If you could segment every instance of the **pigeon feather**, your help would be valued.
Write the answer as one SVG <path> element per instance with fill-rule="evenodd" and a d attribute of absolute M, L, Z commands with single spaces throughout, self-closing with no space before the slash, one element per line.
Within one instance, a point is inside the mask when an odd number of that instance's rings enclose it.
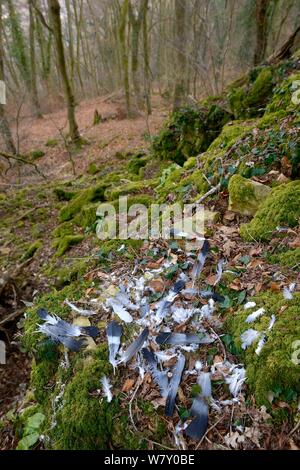
<path fill-rule="evenodd" d="M 172 368 L 172 378 L 170 379 L 167 398 L 165 412 L 165 416 L 172 417 L 174 411 L 175 403 L 179 385 L 180 385 L 181 379 L 185 364 L 185 357 L 181 354 L 180 354 L 177 361 L 176 365 Z"/>
<path fill-rule="evenodd" d="M 143 350 L 142 348 L 142 353 L 145 361 L 146 361 L 148 368 L 152 376 L 154 381 L 158 386 L 160 390 L 162 397 L 166 397 L 168 394 L 168 379 L 167 372 L 158 370 L 158 363 L 153 353 L 149 350 L 145 348 Z"/>
<path fill-rule="evenodd" d="M 124 351 L 119 360 L 117 364 L 125 363 L 129 362 L 134 355 L 140 350 L 147 339 L 149 334 L 149 332 L 148 328 L 145 328 L 135 341 Z"/>
<path fill-rule="evenodd" d="M 107 399 L 108 404 L 109 403 L 111 402 L 113 397 L 111 391 L 111 387 L 112 387 L 110 383 L 108 378 L 105 376 L 103 376 L 101 380 L 102 385 L 103 389 L 103 391 Z"/>
<path fill-rule="evenodd" d="M 112 308 L 115 314 L 118 315 L 119 318 L 126 323 L 131 323 L 133 320 L 132 316 L 129 313 L 116 299 L 112 298 L 111 298 L 107 300 L 107 305 Z"/>
<path fill-rule="evenodd" d="M 195 334 L 185 334 L 168 332 L 164 332 L 159 334 L 156 338 L 157 344 L 161 345 L 165 344 L 176 345 L 180 345 L 201 344 L 209 344 L 215 341 L 208 336 L 201 337 Z"/>
<path fill-rule="evenodd" d="M 115 368 L 116 364 L 116 356 L 119 349 L 121 340 L 122 332 L 122 328 L 117 322 L 113 321 L 111 321 L 108 325 L 106 330 L 108 342 L 109 352 L 109 361 L 111 365 Z"/>

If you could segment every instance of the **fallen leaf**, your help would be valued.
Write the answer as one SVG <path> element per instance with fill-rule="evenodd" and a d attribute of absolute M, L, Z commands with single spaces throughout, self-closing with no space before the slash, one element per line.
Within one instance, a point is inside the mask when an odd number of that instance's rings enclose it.
<path fill-rule="evenodd" d="M 133 387 L 135 383 L 135 380 L 131 379 L 127 379 L 124 384 L 122 388 L 122 390 L 124 393 L 128 393 Z"/>

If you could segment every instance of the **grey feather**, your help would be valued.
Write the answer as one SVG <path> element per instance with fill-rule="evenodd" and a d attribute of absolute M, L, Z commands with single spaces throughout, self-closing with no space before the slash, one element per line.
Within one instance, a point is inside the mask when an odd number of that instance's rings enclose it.
<path fill-rule="evenodd" d="M 44 334 L 54 342 L 63 344 L 65 347 L 71 351 L 76 352 L 80 350 L 83 346 L 84 344 L 83 339 L 75 339 L 72 337 L 61 335 L 59 333 L 61 330 L 55 326 L 46 323 L 42 325 L 38 325 L 38 332 L 42 333 Z"/>
<path fill-rule="evenodd" d="M 168 381 L 167 372 L 165 371 L 160 371 L 158 368 L 158 363 L 153 353 L 149 350 L 145 348 L 142 351 L 143 356 L 147 364 L 149 370 L 155 383 L 157 384 L 160 390 L 162 397 L 166 397 L 168 394 Z"/>
<path fill-rule="evenodd" d="M 122 328 L 117 322 L 113 321 L 111 321 L 107 326 L 106 330 L 108 342 L 109 352 L 109 361 L 115 369 L 116 363 L 116 356 L 120 346 L 120 344 L 122 333 Z"/>
<path fill-rule="evenodd" d="M 141 349 L 144 343 L 147 339 L 149 334 L 149 332 L 148 328 L 145 328 L 141 334 L 139 336 L 127 349 L 122 355 L 117 363 L 118 364 L 125 363 L 129 362 L 134 355 Z"/>
<path fill-rule="evenodd" d="M 157 344 L 161 345 L 165 344 L 176 345 L 180 345 L 201 344 L 211 344 L 214 340 L 208 336 L 201 337 L 195 334 L 188 334 L 174 333 L 170 332 L 168 333 L 160 333 L 156 338 Z"/>
<path fill-rule="evenodd" d="M 198 378 L 197 382 L 201 389 L 201 393 L 195 397 L 190 411 L 190 415 L 194 418 L 187 428 L 186 433 L 190 438 L 199 440 L 203 437 L 206 432 L 208 424 L 208 415 L 209 409 L 208 402 L 211 396 L 211 385 L 210 374 L 208 373 L 201 372 Z"/>
<path fill-rule="evenodd" d="M 203 269 L 206 259 L 207 255 L 209 251 L 210 247 L 208 240 L 205 240 L 202 247 L 197 259 L 196 263 L 195 263 L 193 268 L 191 277 L 192 277 L 194 284 L 197 278 L 198 279 Z"/>
<path fill-rule="evenodd" d="M 185 364 L 185 358 L 183 355 L 179 355 L 177 362 L 172 371 L 172 377 L 170 381 L 169 386 L 166 404 L 165 413 L 166 416 L 170 417 L 173 415 L 175 404 L 177 394 Z"/>

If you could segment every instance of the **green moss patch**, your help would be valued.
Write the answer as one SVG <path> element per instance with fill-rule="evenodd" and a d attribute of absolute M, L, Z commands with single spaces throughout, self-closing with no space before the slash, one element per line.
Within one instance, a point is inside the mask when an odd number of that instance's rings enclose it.
<path fill-rule="evenodd" d="M 284 252 L 270 256 L 268 257 L 268 261 L 275 264 L 279 264 L 283 266 L 293 267 L 300 266 L 300 248 L 296 248 L 296 249 L 284 251 Z"/>
<path fill-rule="evenodd" d="M 300 181 L 294 181 L 290 183 L 282 185 L 272 190 L 270 194 L 261 204 L 255 216 L 249 224 L 245 224 L 241 226 L 240 233 L 243 238 L 248 241 L 259 240 L 269 240 L 277 226 L 286 226 L 293 227 L 297 225 L 300 215 Z"/>
<path fill-rule="evenodd" d="M 229 318 L 227 322 L 235 343 L 241 353 L 241 334 L 249 328 L 253 328 L 260 332 L 267 331 L 267 341 L 263 347 L 260 356 L 256 354 L 257 341 L 247 349 L 242 355 L 245 362 L 249 387 L 255 395 L 258 404 L 271 406 L 270 397 L 275 401 L 282 400 L 289 403 L 293 410 L 297 410 L 297 398 L 300 392 L 300 367 L 293 362 L 293 358 L 295 342 L 299 340 L 300 334 L 299 312 L 300 306 L 300 294 L 295 294 L 293 300 L 286 301 L 281 293 L 266 292 L 252 299 L 257 303 L 256 309 L 263 307 L 267 312 L 251 325 L 244 323 L 250 311 L 242 309 Z M 268 327 L 271 315 L 276 315 L 276 321 L 272 330 L 268 332 Z"/>
<path fill-rule="evenodd" d="M 79 213 L 83 206 L 89 203 L 97 201 L 104 201 L 105 199 L 104 195 L 107 187 L 108 186 L 101 184 L 94 186 L 82 191 L 68 204 L 61 209 L 60 214 L 60 221 L 64 222 L 70 220 Z"/>

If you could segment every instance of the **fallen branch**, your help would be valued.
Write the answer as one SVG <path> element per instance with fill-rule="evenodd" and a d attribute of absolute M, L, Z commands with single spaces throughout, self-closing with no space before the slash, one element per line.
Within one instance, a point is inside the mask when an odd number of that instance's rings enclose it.
<path fill-rule="evenodd" d="M 0 156 L 1 156 L 6 159 L 10 162 L 10 160 L 13 160 L 18 162 L 21 163 L 33 166 L 38 174 L 39 174 L 45 179 L 46 179 L 45 175 L 40 171 L 35 163 L 30 161 L 26 159 L 26 156 L 18 155 L 14 155 L 0 150 Z"/>

